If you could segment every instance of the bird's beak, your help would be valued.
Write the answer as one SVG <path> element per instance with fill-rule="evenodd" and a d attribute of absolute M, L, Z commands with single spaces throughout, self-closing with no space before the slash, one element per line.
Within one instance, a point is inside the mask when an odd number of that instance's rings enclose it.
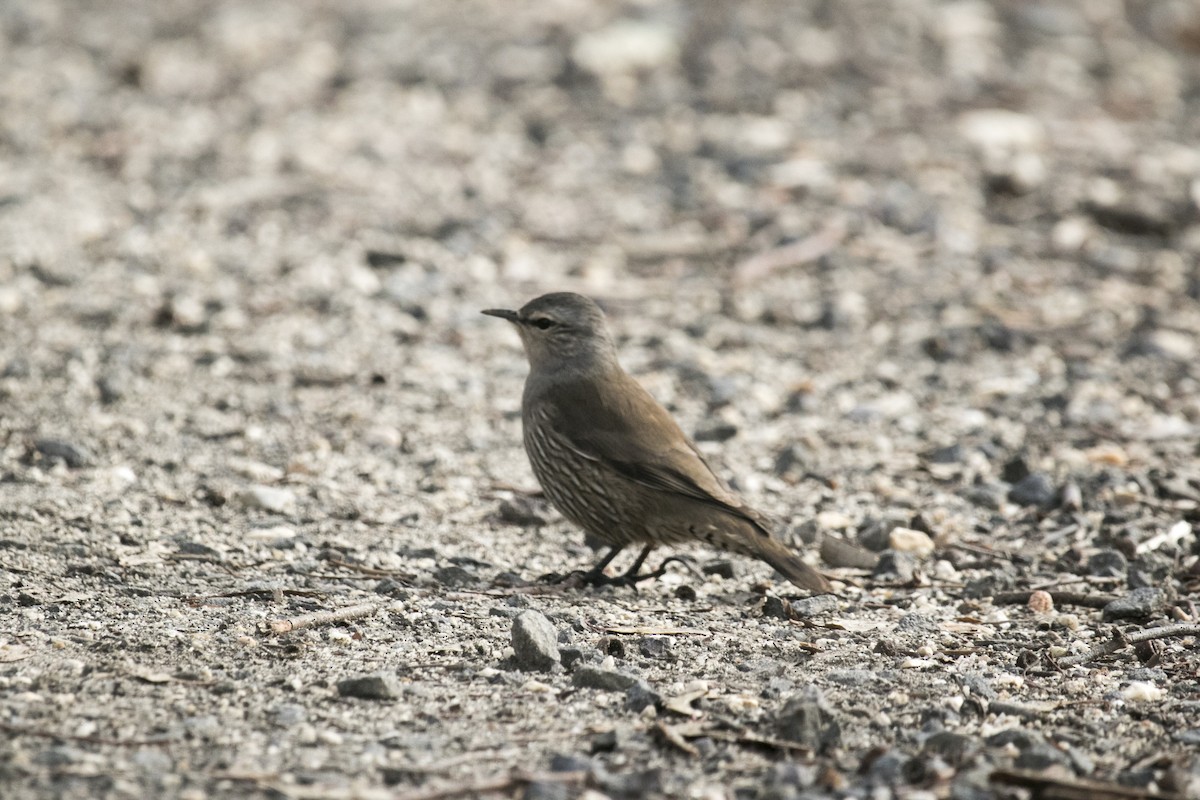
<path fill-rule="evenodd" d="M 519 322 L 519 317 L 518 312 L 512 310 L 500 309 L 489 309 L 481 311 L 482 314 L 498 317 L 509 321 L 515 324 Z"/>

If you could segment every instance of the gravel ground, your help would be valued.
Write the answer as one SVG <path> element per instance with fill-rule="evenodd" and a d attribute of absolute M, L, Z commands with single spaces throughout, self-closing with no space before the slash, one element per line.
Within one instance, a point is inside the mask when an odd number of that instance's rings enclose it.
<path fill-rule="evenodd" d="M 741 797 L 1200 797 L 1200 542 L 1200 9 L 1187 0 L 763 2 L 496 3 L 43 1 L 0 5 L 0 796 L 11 798 Z M 539 495 L 520 445 L 519 400 L 525 365 L 515 333 L 479 309 L 515 305 L 553 289 L 586 292 L 608 308 L 625 363 L 695 436 L 716 467 L 835 580 L 836 596 L 802 598 L 763 565 L 695 548 L 661 580 L 637 589 L 555 589 L 543 577 L 585 567 L 597 557 Z"/>

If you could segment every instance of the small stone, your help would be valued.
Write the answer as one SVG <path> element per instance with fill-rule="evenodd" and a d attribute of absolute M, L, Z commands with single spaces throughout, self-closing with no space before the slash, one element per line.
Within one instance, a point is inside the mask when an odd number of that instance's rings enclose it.
<path fill-rule="evenodd" d="M 820 557 L 823 562 L 835 568 L 840 567 L 863 569 L 870 569 L 874 567 L 878 559 L 877 554 L 849 541 L 828 534 L 822 540 L 820 550 Z"/>
<path fill-rule="evenodd" d="M 1049 476 L 1043 473 L 1034 472 L 1028 475 L 1016 483 L 1008 493 L 1008 500 L 1026 506 L 1041 506 L 1046 507 L 1052 504 L 1056 495 L 1056 489 Z"/>
<path fill-rule="evenodd" d="M 787 620 L 791 619 L 790 608 L 790 603 L 785 599 L 771 595 L 764 598 L 762 609 L 763 617 Z"/>
<path fill-rule="evenodd" d="M 510 499 L 505 499 L 500 502 L 498 513 L 500 521 L 510 524 L 527 527 L 538 527 L 546 524 L 548 520 L 542 505 L 529 497 L 517 496 Z"/>
<path fill-rule="evenodd" d="M 556 630 L 551 622 L 542 614 L 535 610 L 525 610 L 515 617 L 511 631 L 512 645 L 514 649 L 514 663 L 519 669 L 544 672 L 549 671 L 560 662 Z"/>
<path fill-rule="evenodd" d="M 1109 603 L 1103 608 L 1102 617 L 1104 621 L 1145 618 L 1160 612 L 1167 606 L 1167 597 L 1164 591 L 1157 588 L 1148 587 L 1133 590 L 1128 594 Z"/>
<path fill-rule="evenodd" d="M 1082 492 L 1078 484 L 1072 480 L 1064 485 L 1061 498 L 1060 507 L 1068 511 L 1080 511 L 1083 507 L 1083 503 Z"/>
<path fill-rule="evenodd" d="M 575 665 L 583 660 L 585 656 L 584 651 L 578 647 L 561 647 L 559 650 L 560 661 L 567 670 L 571 670 Z"/>
<path fill-rule="evenodd" d="M 663 697 L 644 680 L 638 680 L 626 690 L 626 707 L 635 713 L 639 713 L 649 706 L 653 706 L 657 709 L 661 709 L 664 704 Z"/>
<path fill-rule="evenodd" d="M 885 550 L 880 556 L 873 572 L 873 577 L 892 580 L 902 583 L 908 583 L 914 579 L 917 566 L 916 559 L 909 553 L 892 550 Z"/>
<path fill-rule="evenodd" d="M 820 753 L 838 745 L 840 741 L 840 726 L 816 687 L 809 687 L 800 693 L 789 698 L 775 720 L 775 727 L 781 738 L 807 746 L 815 752 Z"/>
<path fill-rule="evenodd" d="M 271 487 L 260 485 L 252 485 L 244 489 L 237 494 L 237 498 L 245 507 L 259 509 L 282 514 L 294 509 L 297 499 L 295 493 L 289 489 Z"/>
<path fill-rule="evenodd" d="M 1114 550 L 1102 550 L 1090 557 L 1087 563 L 1088 574 L 1100 577 L 1124 577 L 1128 571 L 1128 561 L 1120 551 Z"/>
<path fill-rule="evenodd" d="M 63 461 L 69 468 L 76 469 L 91 466 L 95 459 L 85 447 L 64 440 L 49 438 L 40 438 L 35 441 L 34 446 L 39 453 L 48 459 Z"/>
<path fill-rule="evenodd" d="M 593 736 L 590 745 L 590 750 L 592 754 L 601 753 L 607 753 L 615 751 L 618 746 L 618 733 L 614 730 L 607 730 L 599 733 Z"/>
<path fill-rule="evenodd" d="M 924 456 L 929 463 L 938 464 L 955 464 L 964 463 L 967 459 L 967 453 L 965 448 L 960 444 L 955 444 L 950 446 L 939 448 L 929 452 Z"/>
<path fill-rule="evenodd" d="M 638 644 L 639 650 L 642 655 L 649 658 L 660 658 L 669 654 L 671 646 L 670 638 L 666 636 L 646 636 L 641 639 Z"/>
<path fill-rule="evenodd" d="M 939 625 L 935 619 L 927 615 L 916 612 L 910 612 L 901 617 L 896 626 L 896 630 L 909 633 L 934 634 L 940 631 Z"/>
<path fill-rule="evenodd" d="M 397 700 L 401 694 L 401 686 L 397 677 L 390 673 L 380 673 L 375 675 L 361 676 L 342 680 L 337 683 L 337 689 L 340 696 L 372 700 Z"/>
<path fill-rule="evenodd" d="M 700 428 L 695 431 L 694 436 L 695 441 L 700 442 L 714 441 L 715 442 L 724 442 L 736 436 L 738 432 L 737 426 L 732 424 L 712 424 Z"/>
<path fill-rule="evenodd" d="M 307 712 L 303 705 L 290 703 L 286 703 L 278 706 L 272 711 L 272 720 L 275 725 L 282 727 L 290 727 L 306 720 Z"/>
<path fill-rule="evenodd" d="M 935 547 L 934 543 L 928 534 L 910 528 L 896 527 L 889 533 L 889 547 L 893 550 L 912 554 L 919 558 L 927 558 L 933 554 Z"/>
<path fill-rule="evenodd" d="M 573 684 L 580 688 L 591 688 L 606 691 L 626 691 L 637 683 L 637 679 L 627 674 L 590 665 L 577 667 L 573 675 Z"/>
<path fill-rule="evenodd" d="M 467 586 L 473 584 L 476 580 L 474 574 L 462 567 L 457 565 L 449 565 L 436 569 L 432 574 L 433 580 L 443 586 L 450 587 L 458 587 Z"/>
<path fill-rule="evenodd" d="M 718 576 L 725 579 L 734 579 L 736 576 L 736 570 L 733 562 L 726 560 L 720 560 L 705 564 L 702 568 L 703 574 Z"/>
<path fill-rule="evenodd" d="M 840 608 L 837 596 L 833 594 L 825 594 L 799 599 L 790 603 L 790 610 L 794 618 L 808 618 L 835 612 Z"/>
<path fill-rule="evenodd" d="M 937 755 L 952 766 L 959 767 L 966 763 L 980 748 L 978 743 L 973 737 L 948 731 L 940 731 L 927 738 L 921 750 L 927 754 Z"/>
<path fill-rule="evenodd" d="M 1052 612 L 1054 608 L 1053 596 L 1043 590 L 1036 590 L 1031 593 L 1027 603 L 1030 610 L 1036 613 L 1045 614 Z"/>
<path fill-rule="evenodd" d="M 960 493 L 964 499 L 982 508 L 993 510 L 998 510 L 1002 508 L 1008 495 L 1008 489 L 1005 485 L 994 482 L 985 482 L 966 487 Z"/>

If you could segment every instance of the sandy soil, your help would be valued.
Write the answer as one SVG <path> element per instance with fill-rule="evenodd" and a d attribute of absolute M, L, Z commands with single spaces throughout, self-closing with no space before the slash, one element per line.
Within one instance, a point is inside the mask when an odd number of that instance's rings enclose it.
<path fill-rule="evenodd" d="M 44 2 L 0 3 L 0 796 L 17 798 L 816 797 L 1025 797 L 1032 787 L 1098 781 L 1088 797 L 1200 796 L 1200 543 L 1200 11 L 1190 2 L 628 2 Z M 586 292 L 607 307 L 626 364 L 696 437 L 719 469 L 837 584 L 836 597 L 802 598 L 763 565 L 706 551 L 640 589 L 549 589 L 541 577 L 587 566 L 597 556 L 540 497 L 520 445 L 519 403 L 525 363 L 515 334 L 479 309 L 518 304 L 552 289 Z"/>

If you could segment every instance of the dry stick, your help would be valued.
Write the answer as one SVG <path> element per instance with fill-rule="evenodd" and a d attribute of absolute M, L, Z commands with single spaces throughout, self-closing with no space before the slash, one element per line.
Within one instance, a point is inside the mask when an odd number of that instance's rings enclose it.
<path fill-rule="evenodd" d="M 126 740 L 103 737 L 70 735 L 12 725 L 0 721 L 0 731 L 17 735 L 101 745 L 124 747 L 161 746 L 172 744 L 176 741 L 170 738 L 152 739 L 136 739 Z"/>
<path fill-rule="evenodd" d="M 1056 605 L 1074 605 L 1092 608 L 1103 608 L 1118 598 L 1112 595 L 1071 592 L 1049 592 Z M 1031 592 L 1027 591 L 999 593 L 992 598 L 995 604 L 1023 604 L 1028 602 Z"/>
<path fill-rule="evenodd" d="M 1200 636 L 1200 624 L 1179 623 L 1143 630 L 1135 633 L 1127 634 L 1119 630 L 1115 630 L 1111 639 L 1087 652 L 1059 659 L 1056 662 L 1059 667 L 1075 666 L 1118 651 L 1130 645 L 1151 640 L 1179 636 Z"/>
<path fill-rule="evenodd" d="M 1015 770 L 995 770 L 989 777 L 989 783 L 1015 786 L 1030 789 L 1035 800 L 1150 800 L 1182 800 L 1182 796 L 1174 793 L 1159 793 L 1113 783 L 1052 777 L 1044 773 Z"/>
<path fill-rule="evenodd" d="M 387 605 L 387 601 L 377 601 L 347 607 L 331 611 L 323 611 L 310 613 L 287 619 L 276 619 L 263 622 L 261 626 L 264 631 L 276 634 L 281 634 L 316 626 L 372 616 Z"/>

